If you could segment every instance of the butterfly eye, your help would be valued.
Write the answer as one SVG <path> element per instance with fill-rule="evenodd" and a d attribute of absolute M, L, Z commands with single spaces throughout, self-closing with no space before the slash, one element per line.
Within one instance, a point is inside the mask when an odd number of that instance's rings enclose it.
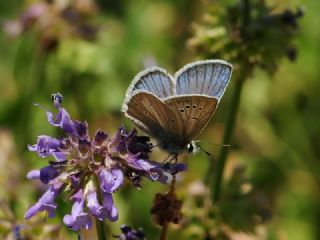
<path fill-rule="evenodd" d="M 189 143 L 187 146 L 187 149 L 189 153 L 192 153 L 194 149 L 194 148 L 193 144 Z"/>

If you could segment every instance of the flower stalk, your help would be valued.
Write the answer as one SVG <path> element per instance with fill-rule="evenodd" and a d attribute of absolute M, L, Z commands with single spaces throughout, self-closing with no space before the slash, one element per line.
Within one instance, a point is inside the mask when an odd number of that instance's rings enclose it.
<path fill-rule="evenodd" d="M 168 230 L 169 223 L 167 221 L 162 227 L 161 233 L 160 236 L 160 240 L 166 240 L 166 238 Z"/>
<path fill-rule="evenodd" d="M 223 145 L 230 144 L 236 121 L 237 114 L 239 107 L 240 103 L 243 84 L 245 80 L 251 73 L 252 67 L 244 55 L 240 64 L 240 72 L 235 82 L 235 87 L 231 103 L 229 115 L 227 121 L 223 139 Z M 227 157 L 230 149 L 226 147 L 222 148 L 218 159 L 216 165 L 216 173 L 214 177 L 212 198 L 214 202 L 218 201 L 220 196 L 222 179 Z M 245 40 L 246 38 L 246 29 L 250 21 L 250 0 L 239 0 L 239 9 L 242 13 L 241 30 L 241 34 Z"/>
<path fill-rule="evenodd" d="M 105 223 L 104 219 L 100 219 L 96 218 L 95 221 L 96 225 L 96 229 L 98 238 L 98 240 L 107 240 L 106 234 Z M 98 181 L 99 180 L 95 181 L 96 185 L 96 189 L 100 189 L 98 191 L 98 201 L 101 205 L 103 201 L 103 197 Z"/>
<path fill-rule="evenodd" d="M 166 240 L 170 222 L 171 219 L 169 218 L 164 218 L 164 220 L 161 225 L 162 227 L 160 236 L 160 240 Z M 176 175 L 172 175 L 172 181 L 171 183 L 169 193 L 168 191 L 167 196 L 169 199 L 176 200 L 176 192 L 175 194 L 176 187 L 175 189 L 176 183 Z"/>
<path fill-rule="evenodd" d="M 223 139 L 223 144 L 229 144 L 232 137 L 232 133 L 233 133 L 236 121 L 236 118 L 240 103 L 241 97 L 242 88 L 243 88 L 244 79 L 237 79 L 236 84 L 231 103 L 229 115 L 227 121 Z M 219 157 L 216 164 L 216 172 L 213 183 L 213 194 L 212 198 L 215 202 L 219 200 L 221 185 L 224 169 L 226 161 L 229 151 L 229 147 L 223 147 L 221 150 Z"/>

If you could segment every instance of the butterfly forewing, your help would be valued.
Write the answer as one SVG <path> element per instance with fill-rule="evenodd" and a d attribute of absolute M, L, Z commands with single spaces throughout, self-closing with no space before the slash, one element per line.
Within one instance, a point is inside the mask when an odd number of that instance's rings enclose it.
<path fill-rule="evenodd" d="M 217 98 L 219 102 L 228 84 L 229 80 L 231 76 L 232 68 L 230 64 L 224 61 L 220 60 L 208 60 L 206 61 L 200 61 L 187 65 L 176 73 L 175 77 L 176 81 L 176 94 L 180 95 L 191 94 L 203 94 Z"/>
<path fill-rule="evenodd" d="M 127 96 L 133 95 L 135 91 L 140 90 L 144 91 L 149 92 L 160 98 L 169 97 L 167 96 L 172 96 L 173 92 L 173 79 L 164 69 L 156 67 L 155 67 L 148 69 L 141 72 L 135 77 L 132 83 L 127 92 Z"/>
<path fill-rule="evenodd" d="M 132 96 L 127 104 L 127 108 L 124 110 L 127 116 L 133 120 L 140 128 L 154 137 L 159 139 L 160 141 L 166 138 L 173 138 L 180 141 L 183 131 L 183 127 L 178 115 L 173 111 L 161 100 L 152 94 L 145 92 L 137 92 Z"/>
<path fill-rule="evenodd" d="M 201 132 L 215 112 L 218 102 L 216 98 L 206 96 L 196 95 L 182 95 L 184 96 L 170 97 L 164 100 L 164 101 L 176 115 L 178 115 L 183 127 L 183 138 L 185 142 L 189 142 L 194 139 L 197 135 L 201 133 Z"/>

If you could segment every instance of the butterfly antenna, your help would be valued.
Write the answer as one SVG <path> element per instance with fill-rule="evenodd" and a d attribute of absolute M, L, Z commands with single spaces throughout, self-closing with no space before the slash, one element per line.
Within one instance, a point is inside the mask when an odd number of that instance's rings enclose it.
<path fill-rule="evenodd" d="M 214 145 L 222 147 L 231 147 L 231 145 L 229 144 L 214 144 Z"/>
<path fill-rule="evenodd" d="M 227 144 L 219 144 L 213 143 L 209 141 L 206 141 L 209 143 L 216 146 L 223 147 L 230 147 L 233 145 Z M 204 142 L 201 140 L 196 140 L 193 142 L 197 143 Z"/>
<path fill-rule="evenodd" d="M 212 155 L 212 154 L 205 150 L 202 146 L 198 145 L 199 149 L 203 151 L 207 156 L 211 157 Z"/>
<path fill-rule="evenodd" d="M 175 163 L 173 164 L 177 163 L 178 159 L 178 154 L 170 154 L 163 160 L 163 164 L 170 164 Z"/>

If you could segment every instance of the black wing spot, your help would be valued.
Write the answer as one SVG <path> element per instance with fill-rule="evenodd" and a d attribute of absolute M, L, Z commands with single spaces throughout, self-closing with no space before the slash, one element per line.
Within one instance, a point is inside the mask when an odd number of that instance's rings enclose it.
<path fill-rule="evenodd" d="M 204 113 L 207 113 L 206 109 L 205 111 L 204 109 Z"/>
<path fill-rule="evenodd" d="M 193 105 L 193 108 L 197 108 L 197 105 Z"/>
<path fill-rule="evenodd" d="M 147 111 L 144 111 L 144 114 L 147 115 Z"/>
<path fill-rule="evenodd" d="M 189 108 L 190 108 L 190 105 L 187 105 L 184 107 Z"/>
<path fill-rule="evenodd" d="M 200 112 L 202 109 L 202 107 L 199 107 Z"/>
<path fill-rule="evenodd" d="M 184 109 L 180 109 L 180 112 L 184 112 Z"/>
<path fill-rule="evenodd" d="M 170 121 L 175 122 L 175 120 L 173 119 Z"/>

